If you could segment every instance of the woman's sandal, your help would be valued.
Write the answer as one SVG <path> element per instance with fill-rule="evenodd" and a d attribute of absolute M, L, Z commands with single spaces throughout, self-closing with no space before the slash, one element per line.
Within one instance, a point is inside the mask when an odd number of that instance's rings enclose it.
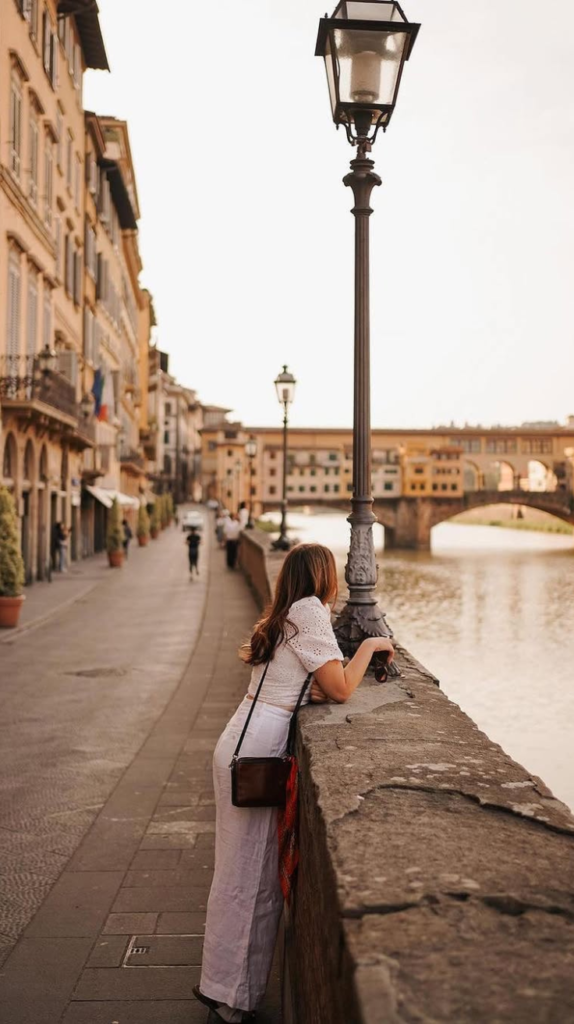
<path fill-rule="evenodd" d="M 197 1000 L 203 1003 L 207 1007 L 216 1015 L 218 1019 L 225 1022 L 223 1017 L 218 1013 L 218 1009 L 221 1004 L 203 994 L 198 986 L 193 986 L 192 991 Z M 243 1016 L 243 1022 L 255 1021 L 255 1012 L 244 1011 Z"/>

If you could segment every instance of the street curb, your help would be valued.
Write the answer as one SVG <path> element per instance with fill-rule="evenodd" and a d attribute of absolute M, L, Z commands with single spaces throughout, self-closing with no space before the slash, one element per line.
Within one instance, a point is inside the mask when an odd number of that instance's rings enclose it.
<path fill-rule="evenodd" d="M 61 611 L 69 607 L 90 593 L 104 581 L 98 580 L 79 593 L 72 597 L 67 599 L 48 612 L 13 630 L 6 636 L 0 638 L 0 644 L 10 644 L 18 640 L 22 635 L 31 631 L 39 627 L 54 617 Z"/>

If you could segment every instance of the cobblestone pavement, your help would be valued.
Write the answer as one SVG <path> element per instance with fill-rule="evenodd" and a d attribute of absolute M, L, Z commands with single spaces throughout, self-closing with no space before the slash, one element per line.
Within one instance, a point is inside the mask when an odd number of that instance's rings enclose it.
<path fill-rule="evenodd" d="M 181 531 L 172 528 L 146 549 L 134 552 L 122 573 L 87 568 L 89 590 L 48 619 L 0 644 L 1 703 L 0 781 L 0 938 L 6 959 L 0 975 L 0 1020 L 19 1024 L 204 1024 L 208 1013 L 192 998 L 191 987 L 198 981 L 206 901 L 213 867 L 214 810 L 210 763 L 215 740 L 246 687 L 246 673 L 236 657 L 237 644 L 251 626 L 257 611 L 242 576 L 224 569 L 222 552 L 202 553 L 200 580 L 189 581 Z M 260 1024 L 280 1023 L 278 976 L 275 970 Z"/>

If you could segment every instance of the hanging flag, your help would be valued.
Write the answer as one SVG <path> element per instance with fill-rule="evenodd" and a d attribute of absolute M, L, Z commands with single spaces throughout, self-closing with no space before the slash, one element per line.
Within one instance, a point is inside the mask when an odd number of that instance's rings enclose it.
<path fill-rule="evenodd" d="M 99 420 L 102 404 L 102 400 L 104 384 L 104 379 L 102 370 L 99 367 L 95 372 L 91 392 L 94 398 L 94 414 Z"/>
<path fill-rule="evenodd" d="M 108 372 L 105 376 L 103 381 L 102 398 L 100 413 L 98 417 L 101 421 L 110 422 L 113 417 L 115 407 L 113 381 L 112 373 Z"/>

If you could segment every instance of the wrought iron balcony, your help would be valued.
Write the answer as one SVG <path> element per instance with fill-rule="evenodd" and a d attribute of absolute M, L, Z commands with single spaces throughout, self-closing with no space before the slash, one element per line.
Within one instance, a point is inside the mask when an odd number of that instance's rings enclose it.
<path fill-rule="evenodd" d="M 63 428 L 71 429 L 78 437 L 78 441 L 85 441 L 87 446 L 95 445 L 95 425 L 92 419 L 83 415 L 77 397 L 76 386 L 60 372 L 52 370 L 41 371 L 38 356 L 22 355 L 2 355 L 0 359 L 0 404 L 18 411 L 30 418 L 46 419 L 58 421 Z"/>
<path fill-rule="evenodd" d="M 129 463 L 143 469 L 145 468 L 145 460 L 142 453 L 134 449 L 127 449 L 123 448 L 120 452 L 120 463 L 123 464 Z"/>

